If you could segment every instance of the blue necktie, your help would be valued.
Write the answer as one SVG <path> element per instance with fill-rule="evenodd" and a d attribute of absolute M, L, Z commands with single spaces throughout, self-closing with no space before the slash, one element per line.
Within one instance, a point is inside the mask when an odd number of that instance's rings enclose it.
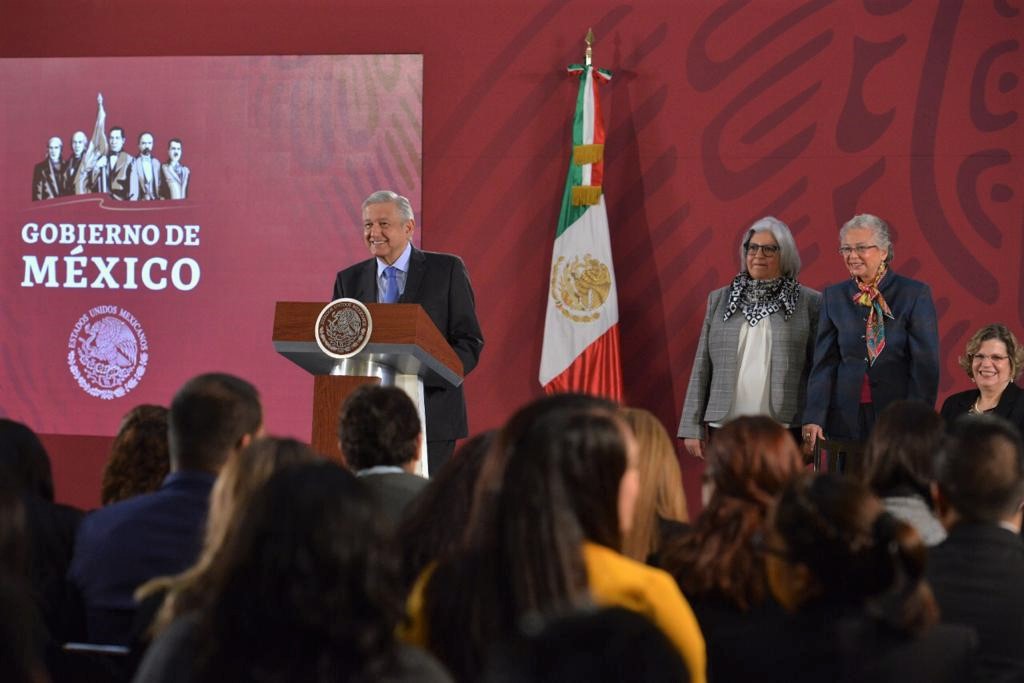
<path fill-rule="evenodd" d="M 399 288 L 397 276 L 397 269 L 393 266 L 387 266 L 384 271 L 386 284 L 383 299 L 383 303 L 397 303 L 399 298 Z"/>

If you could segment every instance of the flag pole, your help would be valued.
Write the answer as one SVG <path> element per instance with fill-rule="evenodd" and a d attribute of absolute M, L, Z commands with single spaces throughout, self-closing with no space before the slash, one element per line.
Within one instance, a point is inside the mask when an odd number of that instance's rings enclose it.
<path fill-rule="evenodd" d="M 594 34 L 591 26 L 588 31 L 585 37 L 585 42 L 586 46 L 585 53 L 585 66 L 592 66 L 592 47 L 594 40 Z"/>

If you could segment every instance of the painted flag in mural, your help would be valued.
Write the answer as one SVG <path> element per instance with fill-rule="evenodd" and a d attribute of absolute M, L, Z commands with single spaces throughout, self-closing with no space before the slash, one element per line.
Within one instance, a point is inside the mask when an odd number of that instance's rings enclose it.
<path fill-rule="evenodd" d="M 605 133 L 598 91 L 599 84 L 612 78 L 609 72 L 586 65 L 571 65 L 568 71 L 580 81 L 573 127 L 573 149 L 553 249 L 539 380 L 547 393 L 578 391 L 621 400 L 622 392 L 617 296 L 607 215 L 602 188 Z"/>

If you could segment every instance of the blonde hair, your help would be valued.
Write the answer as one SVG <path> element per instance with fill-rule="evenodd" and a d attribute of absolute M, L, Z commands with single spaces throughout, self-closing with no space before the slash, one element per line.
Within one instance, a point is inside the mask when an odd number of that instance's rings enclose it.
<path fill-rule="evenodd" d="M 623 539 L 623 554 L 642 562 L 659 549 L 660 537 L 658 530 L 659 518 L 684 523 L 689 521 L 679 465 L 675 449 L 667 432 L 659 420 L 649 411 L 638 408 L 623 408 L 621 414 L 633 431 L 637 441 L 639 457 L 639 489 L 632 528 Z"/>
<path fill-rule="evenodd" d="M 136 599 L 140 601 L 165 591 L 165 598 L 150 628 L 151 635 L 156 636 L 178 616 L 203 605 L 208 572 L 221 551 L 228 536 L 255 493 L 281 468 L 299 463 L 316 461 L 322 459 L 304 443 L 291 439 L 264 437 L 256 440 L 244 450 L 231 452 L 212 489 L 202 551 L 194 565 L 177 576 L 156 577 L 137 588 Z"/>

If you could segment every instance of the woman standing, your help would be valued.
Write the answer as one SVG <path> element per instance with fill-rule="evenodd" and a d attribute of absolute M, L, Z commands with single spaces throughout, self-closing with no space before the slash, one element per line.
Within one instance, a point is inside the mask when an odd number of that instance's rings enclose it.
<path fill-rule="evenodd" d="M 893 252 L 888 225 L 878 217 L 868 214 L 853 216 L 840 230 L 840 253 L 851 276 L 850 280 L 826 288 L 823 294 L 812 367 L 807 390 L 807 408 L 804 414 L 803 440 L 805 452 L 811 452 L 818 437 L 861 442 L 868 437 L 877 415 L 894 400 L 915 399 L 934 407 L 937 392 L 939 372 L 937 320 L 929 286 L 891 271 Z"/>
<path fill-rule="evenodd" d="M 754 223 L 744 234 L 740 247 L 740 272 L 729 286 L 714 291 L 709 295 L 707 309 L 688 386 L 678 434 L 691 454 L 703 458 L 708 428 L 717 428 L 737 416 L 763 414 L 788 427 L 800 425 L 804 404 L 806 383 L 816 332 L 821 294 L 796 282 L 801 262 L 790 228 L 776 218 L 766 217 Z"/>
<path fill-rule="evenodd" d="M 1014 381 L 1020 374 L 1024 363 L 1024 352 L 1013 333 L 1002 324 L 996 323 L 985 326 L 977 331 L 967 343 L 965 355 L 959 359 L 960 365 L 977 388 L 957 393 L 948 397 L 943 404 L 941 414 L 948 426 L 962 414 L 991 412 L 1010 421 L 1024 431 L 1024 393 Z"/>

